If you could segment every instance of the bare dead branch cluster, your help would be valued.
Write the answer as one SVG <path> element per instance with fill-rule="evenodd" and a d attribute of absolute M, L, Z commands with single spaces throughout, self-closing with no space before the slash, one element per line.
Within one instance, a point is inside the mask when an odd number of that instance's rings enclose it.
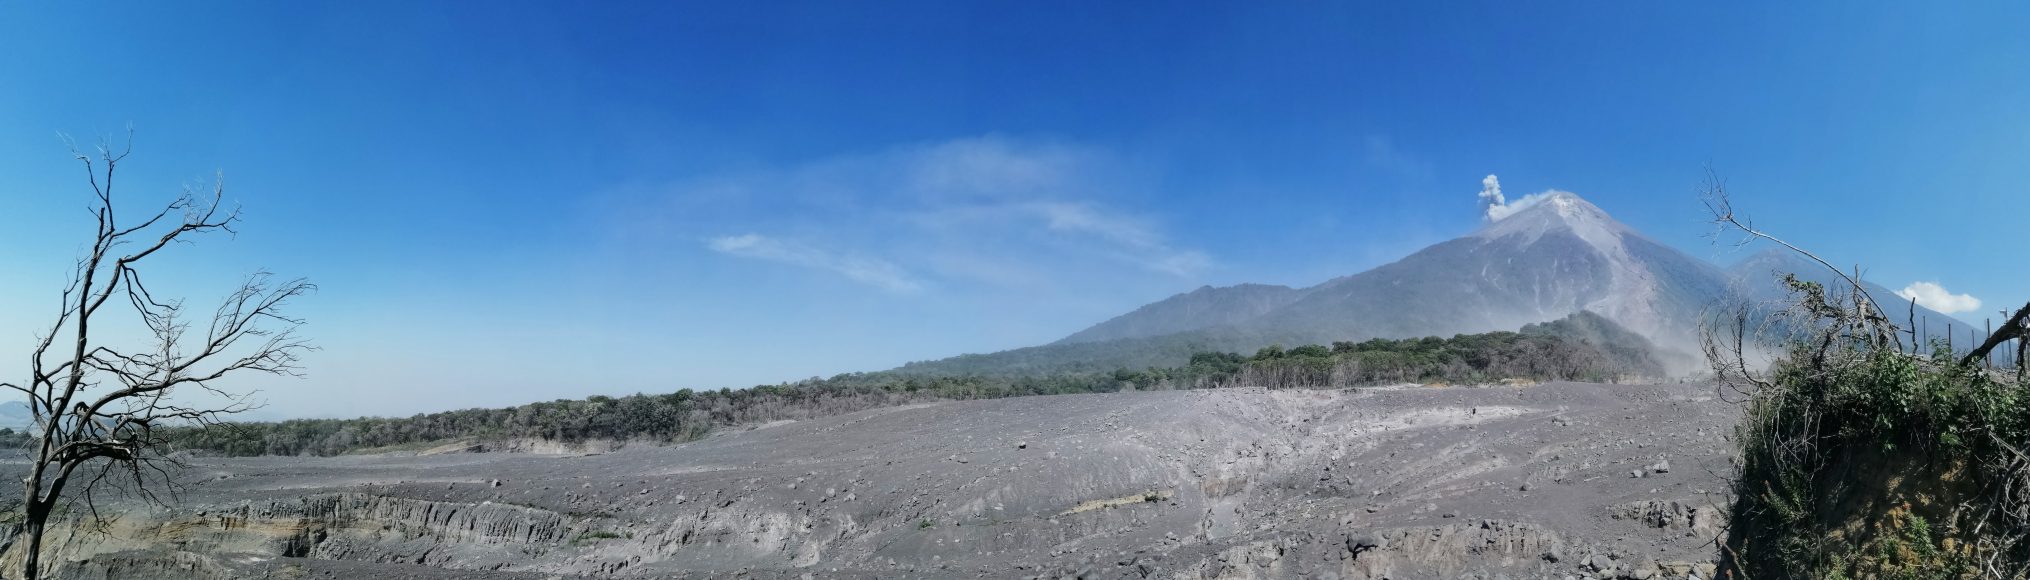
<path fill-rule="evenodd" d="M 1902 344 L 1896 328 L 1878 302 L 1861 283 L 1858 271 L 1851 274 L 1813 253 L 1755 227 L 1753 220 L 1736 213 L 1723 180 L 1709 169 L 1707 179 L 1702 188 L 1701 197 L 1716 228 L 1715 235 L 1730 230 L 1738 232 L 1743 236 L 1736 244 L 1741 245 L 1757 240 L 1765 240 L 1797 253 L 1824 267 L 1847 283 L 1849 292 L 1846 297 L 1853 303 L 1854 315 L 1852 320 L 1843 321 L 1869 340 L 1881 345 L 1894 345 L 1900 349 Z"/>
<path fill-rule="evenodd" d="M 223 206 L 223 179 L 204 191 L 189 189 L 153 215 L 129 226 L 118 219 L 114 186 L 117 168 L 131 149 L 102 146 L 93 154 L 71 151 L 83 166 L 94 196 L 95 235 L 86 255 L 76 262 L 53 323 L 37 338 L 26 384 L 0 383 L 25 396 L 35 421 L 28 453 L 33 465 L 24 482 L 24 578 L 37 578 L 44 524 L 55 508 L 69 496 L 82 501 L 94 522 L 101 522 L 96 500 L 101 491 L 116 491 L 154 501 L 177 490 L 171 471 L 180 465 L 167 451 L 160 428 L 217 425 L 228 416 L 255 408 L 250 392 L 231 391 L 217 383 L 231 374 L 251 373 L 292 376 L 299 374 L 302 354 L 314 348 L 296 334 L 302 320 L 282 314 L 289 302 L 316 289 L 304 279 L 276 280 L 264 271 L 250 276 L 214 310 L 197 337 L 184 317 L 183 300 L 157 297 L 144 281 L 140 264 L 169 245 L 216 233 L 234 234 L 239 210 Z M 117 314 L 133 315 L 147 331 L 134 345 L 104 340 L 103 329 Z M 210 396 L 179 397 L 180 391 L 195 388 Z"/>

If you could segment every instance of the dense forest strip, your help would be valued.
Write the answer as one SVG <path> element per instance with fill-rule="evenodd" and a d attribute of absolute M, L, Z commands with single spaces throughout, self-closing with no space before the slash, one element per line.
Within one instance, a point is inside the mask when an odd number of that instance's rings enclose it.
<path fill-rule="evenodd" d="M 459 410 L 394 418 L 318 419 L 236 423 L 220 428 L 174 430 L 172 440 L 183 449 L 230 455 L 327 455 L 456 439 L 498 440 L 523 438 L 570 442 L 600 439 L 678 442 L 696 439 L 717 428 L 779 420 L 800 420 L 915 402 L 1133 390 L 1196 389 L 1242 385 L 1272 387 L 1339 387 L 1409 382 L 1485 383 L 1508 379 L 1612 381 L 1619 377 L 1661 375 L 1645 341 L 1588 312 L 1558 321 L 1526 327 L 1520 331 L 1396 340 L 1264 348 L 1251 355 L 1220 352 L 1198 353 L 1184 366 L 1025 376 L 935 376 L 898 372 L 855 373 L 794 383 L 712 391 L 679 390 L 673 393 L 549 401 L 504 408 Z"/>

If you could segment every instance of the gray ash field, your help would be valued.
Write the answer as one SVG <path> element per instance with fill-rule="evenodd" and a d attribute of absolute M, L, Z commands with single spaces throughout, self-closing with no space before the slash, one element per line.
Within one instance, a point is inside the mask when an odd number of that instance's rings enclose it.
<path fill-rule="evenodd" d="M 531 578 L 575 577 L 934 578 L 960 577 L 1209 578 L 1709 577 L 1724 496 L 1734 409 L 1708 385 L 1556 385 L 1289 390 L 1236 389 L 1052 396 L 914 405 L 727 432 L 669 448 L 637 444 L 608 453 L 478 453 L 202 460 L 187 473 L 188 489 L 173 509 L 129 506 L 107 534 L 58 531 L 69 577 L 248 577 Z"/>

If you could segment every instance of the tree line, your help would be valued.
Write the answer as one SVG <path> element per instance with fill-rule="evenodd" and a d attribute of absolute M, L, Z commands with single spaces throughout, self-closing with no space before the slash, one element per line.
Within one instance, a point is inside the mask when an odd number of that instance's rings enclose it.
<path fill-rule="evenodd" d="M 226 424 L 220 428 L 171 430 L 169 439 L 181 448 L 228 455 L 327 455 L 446 441 L 530 439 L 567 442 L 594 440 L 640 440 L 668 443 L 694 440 L 718 428 L 780 420 L 802 420 L 880 407 L 939 400 L 963 400 L 1057 394 L 1256 386 L 1271 387 L 1339 387 L 1405 382 L 1490 382 L 1506 379 L 1605 381 L 1624 375 L 1660 373 L 1645 355 L 1599 340 L 1598 324 L 1613 324 L 1586 312 L 1574 317 L 1510 332 L 1420 338 L 1261 348 L 1251 356 L 1228 352 L 1200 352 L 1182 366 L 1028 376 L 970 375 L 929 376 L 895 371 L 851 374 L 748 388 L 567 399 L 502 408 L 457 410 L 398 418 L 314 419 Z"/>

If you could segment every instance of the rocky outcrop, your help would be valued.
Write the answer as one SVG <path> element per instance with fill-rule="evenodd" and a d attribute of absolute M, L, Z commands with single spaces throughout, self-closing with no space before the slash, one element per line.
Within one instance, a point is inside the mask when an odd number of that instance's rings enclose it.
<path fill-rule="evenodd" d="M 232 580 L 244 577 L 241 572 L 208 555 L 183 551 L 164 553 L 145 551 L 104 554 L 85 560 L 64 562 L 50 576 L 58 578 L 81 580 L 121 580 L 139 578 L 170 578 L 188 580 Z"/>
<path fill-rule="evenodd" d="M 1474 522 L 1439 526 L 1391 529 L 1372 534 L 1350 533 L 1347 551 L 1348 568 L 1344 573 L 1351 578 L 1375 578 L 1400 577 L 1407 573 L 1425 572 L 1451 577 L 1468 570 L 1493 570 L 1536 569 L 1547 560 L 1546 556 L 1564 553 L 1566 544 L 1560 535 L 1539 525 L 1507 521 L 1483 520 Z M 1358 548 L 1364 544 L 1371 545 L 1365 549 Z"/>
<path fill-rule="evenodd" d="M 427 539 L 442 543 L 472 544 L 553 545 L 569 540 L 574 530 L 563 514 L 536 508 L 488 502 L 474 504 L 417 500 L 356 493 L 338 493 L 311 496 L 290 502 L 273 502 L 258 511 L 247 507 L 239 516 L 243 518 L 296 519 L 306 528 L 321 527 L 334 530 L 362 530 L 378 534 L 391 534 L 404 539 Z"/>
<path fill-rule="evenodd" d="M 60 560 L 95 562 L 79 574 L 111 574 L 115 577 L 236 577 L 216 560 L 186 554 L 242 553 L 254 558 L 298 558 L 408 564 L 457 569 L 507 569 L 539 562 L 544 554 L 568 544 L 583 527 L 562 514 L 542 509 L 488 502 L 471 503 L 431 501 L 356 493 L 323 493 L 295 498 L 204 509 L 135 511 L 99 530 L 72 520 L 60 520 L 51 525 L 51 542 Z M 167 555 L 150 551 L 167 546 L 180 549 Z M 136 570 L 160 568 L 161 574 L 137 574 Z"/>
<path fill-rule="evenodd" d="M 1704 538 L 1713 538 L 1722 530 L 1722 518 L 1717 507 L 1702 505 L 1686 500 L 1647 500 L 1616 505 L 1611 508 L 1610 514 L 1613 519 L 1635 521 L 1652 528 L 1681 531 Z"/>
<path fill-rule="evenodd" d="M 295 530 L 280 540 L 277 556 L 324 559 L 414 563 L 448 568 L 509 567 L 532 556 L 539 556 L 571 539 L 576 530 L 564 515 L 546 510 L 488 502 L 474 504 L 417 500 L 355 493 L 317 495 L 216 515 L 222 527 L 230 530 L 238 526 Z"/>

